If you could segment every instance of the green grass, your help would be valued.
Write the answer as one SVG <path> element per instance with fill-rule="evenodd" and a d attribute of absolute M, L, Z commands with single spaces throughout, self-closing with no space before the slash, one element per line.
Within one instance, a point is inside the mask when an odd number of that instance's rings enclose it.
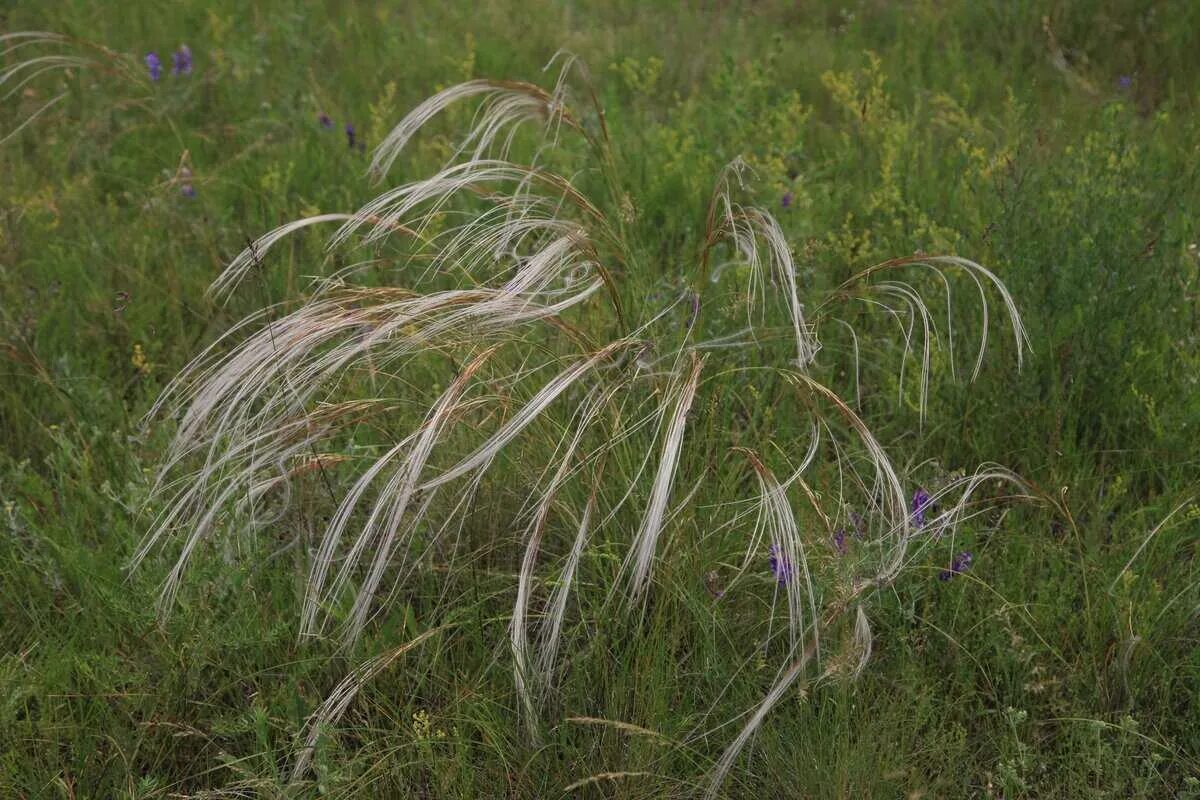
<path fill-rule="evenodd" d="M 870 605 L 875 651 L 862 677 L 789 692 L 723 786 L 728 797 L 1183 797 L 1200 795 L 1197 497 L 1200 349 L 1200 8 L 1193 3 L 982 3 L 738 4 L 707 12 L 672 4 L 429 4 L 429 9 L 381 11 L 369 4 L 157 4 L 115 12 L 102 4 L 16 2 L 0 11 L 0 31 L 58 30 L 127 54 L 137 71 L 145 52 L 191 45 L 196 72 L 152 84 L 99 70 L 49 76 L 0 105 L 0 136 L 61 90 L 67 98 L 0 148 L 0 796 L 26 797 L 172 797 L 240 789 L 253 796 L 545 797 L 607 772 L 571 792 L 583 796 L 695 796 L 738 724 L 695 738 L 754 706 L 771 685 L 781 652 L 762 654 L 769 590 L 715 604 L 704 585 L 717 556 L 694 544 L 707 523 L 702 509 L 682 516 L 641 622 L 610 612 L 602 585 L 588 583 L 572 613 L 582 627 L 536 748 L 522 734 L 507 642 L 518 557 L 485 544 L 512 536 L 498 511 L 472 519 L 470 570 L 419 572 L 350 652 L 298 640 L 306 548 L 332 509 L 320 480 L 303 481 L 291 509 L 257 537 L 216 538 L 197 552 L 170 619 L 160 625 L 153 608 L 174 552 L 156 552 L 135 572 L 124 569 L 153 520 L 142 508 L 172 426 L 139 422 L 168 380 L 204 346 L 250 310 L 299 298 L 322 263 L 319 231 L 282 243 L 227 309 L 205 300 L 204 288 L 249 240 L 302 214 L 355 209 L 378 192 L 364 177 L 369 155 L 347 148 L 340 126 L 351 121 L 368 147 L 431 91 L 474 76 L 548 81 L 540 68 L 560 46 L 579 54 L 592 71 L 613 137 L 632 250 L 643 269 L 617 275 L 623 296 L 637 308 L 669 302 L 699 251 L 709 195 L 720 168 L 739 154 L 755 169 L 754 199 L 780 217 L 806 281 L 831 286 L 865 265 L 916 251 L 959 254 L 995 269 L 1017 298 L 1035 346 L 1022 372 L 1001 330 L 975 385 L 934 381 L 924 426 L 911 391 L 898 404 L 894 349 L 867 357 L 864 402 L 877 434 L 914 480 L 932 483 L 988 460 L 1013 468 L 1053 502 L 1004 504 L 963 532 L 976 560 L 968 575 L 942 583 L 932 554 Z M 771 431 L 788 453 L 802 448 L 807 424 L 767 401 L 775 387 L 731 375 L 692 424 L 740 431 L 749 446 Z M 446 625 L 369 682 L 313 755 L 312 782 L 288 789 L 288 767 L 307 718 L 351 667 Z M 392 180 L 419 178 L 444 159 L 467 110 L 417 138 Z M 722 490 L 753 489 L 744 463 L 726 455 L 722 444 L 710 448 Z M 179 166 L 190 166 L 196 197 L 179 194 Z M 494 510 L 511 506 L 516 487 L 496 486 Z M 444 384 L 454 372 L 433 367 L 416 380 Z M 633 724 L 658 736 L 582 718 Z M 765 551 L 754 564 L 769 587 Z M 590 581 L 611 572 L 598 557 Z"/>

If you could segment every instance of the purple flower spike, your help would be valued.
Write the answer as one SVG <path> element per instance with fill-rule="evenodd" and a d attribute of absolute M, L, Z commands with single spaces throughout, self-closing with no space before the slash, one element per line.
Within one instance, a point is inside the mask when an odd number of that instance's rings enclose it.
<path fill-rule="evenodd" d="M 794 199 L 794 195 L 791 191 L 787 191 L 782 197 L 781 204 L 784 209 L 790 208 Z"/>
<path fill-rule="evenodd" d="M 318 115 L 318 122 L 321 128 L 328 130 L 334 127 L 333 119 L 323 112 Z"/>
<path fill-rule="evenodd" d="M 942 571 L 939 575 L 939 579 L 943 581 L 948 581 L 957 575 L 963 573 L 969 569 L 973 562 L 973 554 L 969 551 L 963 551 L 953 557 L 950 569 Z"/>
<path fill-rule="evenodd" d="M 152 51 L 145 56 L 145 62 L 147 66 L 149 74 L 151 80 L 156 82 L 160 79 L 162 72 L 162 63 L 156 52 Z"/>
<path fill-rule="evenodd" d="M 834 548 L 839 556 L 845 556 L 848 551 L 846 532 L 844 529 L 838 529 L 833 535 L 832 539 Z"/>
<path fill-rule="evenodd" d="M 180 193 L 184 197 L 190 199 L 196 197 L 196 191 L 193 185 L 189 183 L 181 185 Z"/>
<path fill-rule="evenodd" d="M 184 75 L 190 75 L 192 71 L 193 65 L 192 53 L 187 45 L 182 45 L 172 56 L 173 65 L 172 70 L 173 75 L 177 76 Z"/>
<path fill-rule="evenodd" d="M 347 139 L 348 147 L 352 149 L 355 147 L 356 141 L 356 131 L 354 125 L 348 122 L 345 126 L 345 132 Z"/>
<path fill-rule="evenodd" d="M 914 494 L 912 500 L 912 523 L 915 527 L 920 528 L 924 527 L 926 510 L 929 508 L 931 500 L 930 495 L 922 488 L 918 488 Z"/>
<path fill-rule="evenodd" d="M 778 545 L 772 544 L 769 549 L 768 565 L 773 575 L 780 585 L 786 585 L 790 579 L 793 569 L 788 558 L 782 553 L 782 549 Z"/>
<path fill-rule="evenodd" d="M 1118 85 L 1121 89 L 1126 90 L 1130 89 L 1134 81 L 1130 75 L 1121 75 L 1118 79 Z"/>

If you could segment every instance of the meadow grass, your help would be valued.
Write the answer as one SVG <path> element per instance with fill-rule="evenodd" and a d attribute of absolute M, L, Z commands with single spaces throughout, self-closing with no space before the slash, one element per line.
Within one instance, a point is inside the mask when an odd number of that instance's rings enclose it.
<path fill-rule="evenodd" d="M 663 435 L 674 413 L 687 440 L 652 576 L 627 558 L 629 541 L 657 527 L 630 510 L 574 557 L 573 538 L 594 507 L 585 481 L 566 487 L 555 516 L 517 513 L 552 485 L 573 415 L 541 416 L 460 514 L 458 487 L 430 500 L 430 519 L 463 522 L 453 552 L 431 548 L 383 606 L 306 588 L 327 525 L 363 468 L 420 424 L 438 396 L 454 406 L 462 343 L 393 371 L 369 362 L 341 399 L 356 425 L 331 444 L 290 450 L 291 494 L 264 483 L 258 528 L 240 524 L 197 545 L 167 615 L 158 608 L 179 547 L 153 548 L 130 570 L 160 507 L 150 491 L 178 428 L 169 418 L 141 422 L 172 376 L 247 314 L 277 303 L 277 319 L 312 307 L 313 279 L 352 269 L 364 295 L 337 303 L 407 302 L 390 290 L 413 287 L 400 248 L 324 253 L 337 221 L 300 231 L 240 263 L 248 271 L 226 298 L 205 290 L 257 238 L 289 220 L 361 209 L 384 189 L 436 173 L 474 119 L 471 105 L 448 109 L 401 152 L 383 186 L 371 184 L 372 149 L 431 91 L 481 77 L 555 85 L 543 66 L 562 47 L 588 65 L 612 153 L 599 169 L 564 130 L 561 149 L 538 156 L 604 203 L 615 304 L 602 284 L 568 323 L 604 344 L 668 307 L 659 342 L 709 341 L 741 330 L 753 269 L 727 251 L 697 280 L 711 232 L 709 199 L 727 163 L 747 164 L 743 201 L 778 218 L 808 308 L 865 267 L 905 254 L 957 254 L 989 267 L 1011 290 L 1033 344 L 1017 372 L 1018 343 L 993 320 L 988 356 L 970 383 L 981 320 L 969 292 L 955 293 L 955 351 L 932 349 L 928 391 L 922 391 L 920 337 L 903 373 L 903 336 L 885 313 L 852 317 L 860 340 L 829 329 L 820 377 L 858 407 L 906 483 L 939 492 L 993 461 L 1021 475 L 1029 500 L 1011 501 L 999 487 L 951 541 L 929 546 L 865 608 L 870 641 L 849 618 L 826 639 L 827 677 L 786 691 L 717 788 L 721 796 L 1186 796 L 1199 790 L 1195 563 L 1198 285 L 1197 10 L 1191 3 L 1076 5 L 1047 12 L 1034 3 L 836 7 L 763 3 L 707 11 L 656 4 L 441 6 L 390 11 L 367 5 L 148 5 L 117 16 L 92 4 L 15 4 L 0 14 L 2 31 L 50 30 L 86 41 L 47 46 L 96 63 L 43 75 L 4 100 L 0 138 L 62 94 L 2 147 L 0 487 L 6 530 L 0 541 L 0 791 L 12 796 L 695 796 L 795 651 L 764 538 L 753 547 L 715 508 L 772 497 L 772 469 L 803 458 L 812 429 L 782 376 L 751 368 L 806 356 L 784 303 L 759 347 L 712 350 L 691 408 L 687 362 L 619 401 L 658 404 Z M 486 400 L 512 414 L 581 347 L 563 333 L 526 338 L 488 377 L 485 397 L 456 411 L 471 431 L 494 430 Z M 514 683 L 514 603 L 524 591 L 568 619 L 532 709 Z M 651 507 L 659 437 L 647 422 L 604 465 L 622 478 L 646 473 L 633 507 Z M 619 612 L 612 598 L 625 563 L 646 581 L 636 613 Z M 544 538 L 555 569 L 528 578 L 526 522 Z M 836 588 L 845 564 L 828 545 L 814 562 Z M 190 75 L 171 75 L 170 53 L 186 42 L 195 57 Z M 975 554 L 969 571 L 938 581 L 957 550 Z M 459 436 L 446 451 L 467 458 L 479 440 Z M 142 58 L 154 49 L 165 67 L 151 82 Z M 422 236 L 443 235 L 451 220 L 430 218 Z"/>

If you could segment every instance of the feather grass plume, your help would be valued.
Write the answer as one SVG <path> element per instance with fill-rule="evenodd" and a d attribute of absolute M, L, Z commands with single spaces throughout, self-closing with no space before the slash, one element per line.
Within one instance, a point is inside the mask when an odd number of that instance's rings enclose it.
<path fill-rule="evenodd" d="M 994 272 L 955 256 L 908 257 L 876 264 L 837 284 L 798 268 L 780 223 L 748 201 L 745 166 L 737 161 L 718 176 L 697 252 L 673 279 L 679 291 L 665 306 L 644 289 L 664 273 L 648 264 L 648 237 L 632 221 L 616 148 L 582 66 L 565 57 L 552 90 L 521 82 L 477 80 L 443 90 L 402 119 L 376 150 L 371 168 L 383 191 L 357 211 L 322 214 L 283 225 L 250 246 L 212 283 L 213 296 L 232 303 L 249 270 L 270 268 L 270 246 L 309 227 L 339 222 L 328 243 L 331 260 L 366 250 L 385 268 L 331 270 L 299 304 L 256 311 L 194 359 L 169 386 L 151 413 L 178 420 L 155 490 L 161 512 L 134 561 L 165 545 L 176 558 L 162 591 L 162 611 L 168 613 L 196 547 L 220 530 L 252 535 L 287 510 L 288 489 L 320 471 L 336 496 L 327 527 L 310 554 L 301 633 L 353 642 L 436 552 L 451 565 L 464 540 L 483 541 L 519 565 L 509 635 L 516 690 L 532 736 L 568 661 L 557 657 L 580 633 L 568 614 L 572 593 L 601 591 L 600 608 L 640 615 L 682 526 L 698 526 L 690 500 L 702 495 L 707 511 L 702 541 L 726 550 L 713 557 L 744 565 L 724 594 L 783 591 L 787 634 L 776 682 L 713 767 L 713 793 L 787 689 L 827 670 L 823 641 L 840 637 L 858 654 L 852 672 L 863 669 L 872 650 L 866 600 L 894 580 L 935 539 L 916 535 L 905 475 L 862 417 L 863 356 L 899 355 L 899 389 L 914 392 L 924 416 L 932 372 L 941 364 L 955 377 L 953 289 L 963 283 L 979 297 L 977 375 L 988 344 L 989 304 L 1001 299 L 1019 360 L 1029 343 L 1012 297 Z M 386 186 L 405 145 L 458 103 L 478 107 L 452 159 L 428 177 Z M 976 511 L 983 486 L 1016 477 L 996 466 L 939 487 L 935 524 L 943 540 Z M 761 403 L 787 410 L 788 428 L 746 426 L 720 410 L 730 386 L 770 393 Z M 831 556 L 828 544 L 850 508 L 865 519 L 852 563 Z M 750 567 L 766 540 L 777 557 L 778 581 L 756 581 Z M 322 717 L 335 720 L 371 666 L 331 697 Z M 723 459 L 752 482 L 723 480 L 711 465 Z M 490 509 L 486 526 L 472 521 L 478 506 Z M 717 299 L 734 296 L 745 306 L 730 310 Z M 616 547 L 621 559 L 591 558 Z"/>

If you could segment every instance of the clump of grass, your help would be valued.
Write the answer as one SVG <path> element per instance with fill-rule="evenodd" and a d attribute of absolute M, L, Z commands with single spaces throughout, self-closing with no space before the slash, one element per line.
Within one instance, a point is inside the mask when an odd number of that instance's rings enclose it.
<path fill-rule="evenodd" d="M 161 592 L 160 611 L 169 612 L 195 548 L 216 531 L 251 533 L 279 519 L 294 489 L 316 474 L 333 510 L 324 532 L 311 549 L 300 635 L 354 642 L 418 569 L 464 569 L 468 542 L 483 540 L 518 563 L 510 635 L 513 678 L 531 739 L 566 670 L 559 651 L 581 639 L 587 620 L 569 624 L 572 591 L 601 592 L 605 613 L 638 616 L 663 588 L 654 575 L 679 547 L 683 521 L 700 501 L 706 517 L 696 544 L 716 563 L 739 564 L 721 596 L 782 592 L 786 635 L 774 684 L 711 770 L 711 795 L 779 700 L 799 681 L 862 671 L 871 653 L 868 598 L 897 579 L 924 549 L 953 539 L 992 482 L 1017 479 L 994 464 L 940 486 L 932 499 L 938 510 L 918 529 L 907 501 L 915 487 L 860 414 L 859 360 L 899 351 L 899 386 L 915 393 L 922 417 L 936 364 L 956 375 L 954 290 L 963 284 L 978 295 L 978 345 L 969 375 L 977 377 L 987 349 L 991 304 L 999 297 L 1020 357 L 1029 343 L 1013 298 L 997 276 L 977 263 L 952 255 L 898 257 L 833 283 L 799 268 L 779 223 L 747 200 L 750 171 L 736 160 L 718 175 L 694 258 L 673 274 L 634 244 L 637 204 L 625 193 L 615 144 L 583 66 L 566 56 L 551 89 L 524 82 L 475 80 L 442 91 L 417 107 L 378 145 L 370 167 L 376 181 L 387 183 L 403 150 L 421 129 L 465 100 L 479 103 L 449 161 L 433 175 L 389 187 L 356 212 L 319 214 L 289 223 L 252 242 L 212 284 L 212 298 L 225 301 L 267 263 L 271 246 L 306 228 L 336 222 L 324 274 L 300 303 L 254 312 L 196 357 L 168 387 L 150 414 L 179 420 L 155 489 L 162 511 L 133 560 L 135 565 L 166 541 L 178 541 L 176 560 Z M 733 386 L 755 386 L 763 408 L 787 408 L 786 422 L 746 427 L 714 412 Z M 317 715 L 306 744 L 347 706 L 354 693 L 389 657 L 355 671 Z M 761 580 L 755 565 L 768 543 L 778 559 L 777 580 Z M 860 528 L 854 553 L 840 555 L 827 542 L 850 527 Z M 663 275 L 675 290 L 661 303 L 643 289 Z M 724 481 L 723 459 L 739 459 L 745 480 Z M 897 326 L 894 333 L 870 318 L 872 309 Z M 854 657 L 836 657 L 839 636 Z"/>

